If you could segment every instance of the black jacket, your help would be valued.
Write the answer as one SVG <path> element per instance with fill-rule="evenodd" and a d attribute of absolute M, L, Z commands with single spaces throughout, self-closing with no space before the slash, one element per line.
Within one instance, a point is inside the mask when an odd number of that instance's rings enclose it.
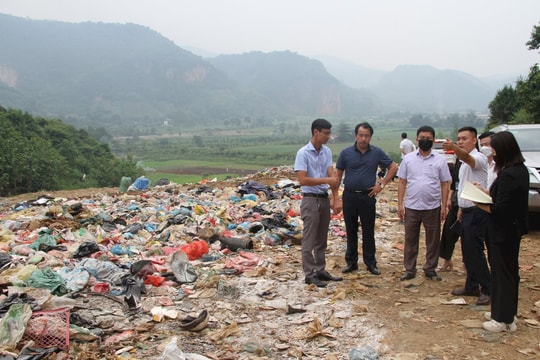
<path fill-rule="evenodd" d="M 529 174 L 525 165 L 521 164 L 502 169 L 498 174 L 490 189 L 490 194 L 492 198 L 490 222 L 490 241 L 494 243 L 499 243 L 507 241 L 516 236 L 520 237 L 528 232 L 527 220 L 528 208 Z"/>

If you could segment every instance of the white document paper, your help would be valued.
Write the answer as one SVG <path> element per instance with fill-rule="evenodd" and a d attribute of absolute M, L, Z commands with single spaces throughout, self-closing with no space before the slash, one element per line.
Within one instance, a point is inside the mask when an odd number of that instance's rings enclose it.
<path fill-rule="evenodd" d="M 493 202 L 491 197 L 470 182 L 466 182 L 461 194 L 460 198 L 468 200 L 479 203 L 492 204 Z"/>

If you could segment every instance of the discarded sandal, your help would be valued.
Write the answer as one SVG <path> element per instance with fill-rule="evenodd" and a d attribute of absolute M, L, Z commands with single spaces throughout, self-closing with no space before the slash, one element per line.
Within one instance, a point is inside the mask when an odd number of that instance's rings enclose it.
<path fill-rule="evenodd" d="M 207 325 L 209 317 L 207 310 L 203 310 L 196 318 L 189 316 L 181 320 L 179 325 L 181 329 L 195 332 L 203 330 Z"/>

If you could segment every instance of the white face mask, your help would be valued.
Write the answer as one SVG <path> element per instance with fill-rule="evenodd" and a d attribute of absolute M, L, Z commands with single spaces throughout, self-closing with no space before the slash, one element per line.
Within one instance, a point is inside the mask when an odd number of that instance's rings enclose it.
<path fill-rule="evenodd" d="M 480 152 L 484 154 L 487 157 L 491 156 L 493 153 L 492 148 L 489 146 L 481 146 L 480 148 Z"/>

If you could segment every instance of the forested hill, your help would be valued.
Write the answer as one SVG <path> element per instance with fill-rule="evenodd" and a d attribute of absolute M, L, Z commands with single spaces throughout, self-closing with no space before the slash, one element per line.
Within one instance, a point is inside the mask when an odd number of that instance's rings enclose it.
<path fill-rule="evenodd" d="M 249 119 L 252 124 L 280 121 L 299 117 L 359 118 L 392 111 L 442 112 L 486 110 L 488 100 L 496 93 L 486 89 L 475 78 L 456 72 L 448 72 L 426 67 L 404 67 L 383 75 L 377 84 L 357 90 L 346 86 L 327 71 L 321 62 L 290 51 L 267 53 L 256 52 L 205 59 L 181 48 L 152 29 L 135 24 L 71 23 L 26 19 L 0 14 L 0 105 L 6 108 L 16 108 L 46 117 L 59 118 L 79 128 L 104 127 L 113 135 L 149 134 L 165 123 L 180 131 L 184 127 L 221 125 L 230 119 Z"/>
<path fill-rule="evenodd" d="M 151 29 L 134 24 L 74 23 L 30 20 L 0 14 L 0 105 L 22 109 L 50 117 L 59 117 L 76 126 L 106 126 L 110 132 L 117 133 L 136 127 L 149 127 L 161 124 L 165 121 L 174 126 L 221 123 L 231 117 L 265 117 L 330 114 L 335 115 L 355 113 L 366 106 L 358 106 L 355 91 L 344 87 L 327 73 L 322 65 L 310 66 L 314 61 L 290 52 L 281 53 L 279 63 L 273 63 L 271 71 L 274 79 L 287 80 L 276 85 L 287 87 L 301 93 L 289 98 L 285 88 L 276 88 L 273 83 L 261 83 L 259 87 L 249 86 L 217 69 L 207 61 L 181 48 Z M 296 74 L 297 69 L 302 69 L 302 74 Z"/>
<path fill-rule="evenodd" d="M 113 156 L 108 146 L 92 139 L 86 131 L 77 129 L 58 120 L 33 117 L 27 113 L 12 109 L 8 110 L 0 107 L 0 128 L 2 132 L 2 139 L 0 143 L 0 196 L 7 196 L 44 190 L 73 189 L 92 187 L 117 187 L 123 175 L 135 179 L 141 172 L 130 159 L 118 159 Z"/>
<path fill-rule="evenodd" d="M 234 85 L 227 77 L 201 58 L 182 49 L 153 30 L 138 25 L 128 24 L 81 23 L 77 24 L 49 21 L 28 20 L 0 14 L 0 65 L 2 106 L 14 107 L 53 117 L 61 117 L 76 125 L 90 124 L 117 127 L 130 127 L 143 122 L 157 123 L 169 119 L 185 122 L 199 122 L 201 118 L 211 120 L 215 112 L 224 115 L 232 114 L 229 108 L 235 108 L 234 103 L 239 101 L 234 89 Z"/>

